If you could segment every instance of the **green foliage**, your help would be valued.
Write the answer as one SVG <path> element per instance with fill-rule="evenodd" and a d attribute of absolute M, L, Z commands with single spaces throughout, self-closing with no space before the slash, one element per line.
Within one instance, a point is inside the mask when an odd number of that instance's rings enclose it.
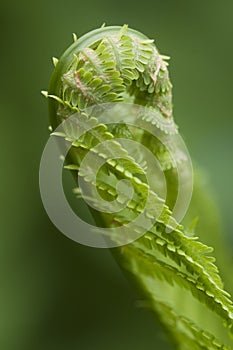
<path fill-rule="evenodd" d="M 79 125 L 69 125 L 58 136 L 63 137 L 72 143 L 68 168 L 79 173 L 90 187 L 90 199 L 95 186 L 106 201 L 114 201 L 127 204 L 124 209 L 115 214 L 98 214 L 104 225 L 122 227 L 143 212 L 147 219 L 158 218 L 152 228 L 138 240 L 118 249 L 118 261 L 133 277 L 146 295 L 151 307 L 160 319 L 178 349 L 230 349 L 230 339 L 227 333 L 232 331 L 233 305 L 229 294 L 225 290 L 217 268 L 211 255 L 213 249 L 198 240 L 189 230 L 178 224 L 172 214 L 172 193 L 175 189 L 175 164 L 159 141 L 145 132 L 139 133 L 123 123 L 117 125 L 100 123 L 94 115 L 86 113 L 85 108 L 107 102 L 129 101 L 146 106 L 146 112 L 139 117 L 152 127 L 156 127 L 169 136 L 178 132 L 172 116 L 172 86 L 169 79 L 167 65 L 167 57 L 160 55 L 153 42 L 140 33 L 123 26 L 102 28 L 87 34 L 75 42 L 63 55 L 56 65 L 47 96 L 49 100 L 50 116 L 53 129 L 75 111 L 82 113 Z M 133 152 L 129 152 L 124 146 L 116 140 L 118 137 L 137 141 L 147 146 L 160 160 L 163 170 L 167 172 L 167 181 L 171 199 L 165 202 L 146 182 L 144 159 Z M 96 180 L 91 171 L 79 170 L 80 164 L 87 153 L 95 163 L 96 158 L 104 159 L 104 165 L 100 170 Z M 129 180 L 134 190 L 133 198 L 129 202 L 123 192 L 119 195 L 116 191 L 117 182 L 123 179 Z M 103 150 L 100 146 L 103 141 L 109 141 L 111 146 Z M 135 232 L 141 232 L 144 228 L 133 223 Z M 144 206 L 149 194 L 150 200 L 144 213 Z M 181 155 L 177 153 L 176 161 L 183 162 Z M 169 234 L 166 229 L 168 225 L 173 230 Z M 81 136 L 83 130 L 90 130 Z M 113 158 L 116 153 L 119 158 Z M 112 239 L 118 239 L 113 235 Z"/>

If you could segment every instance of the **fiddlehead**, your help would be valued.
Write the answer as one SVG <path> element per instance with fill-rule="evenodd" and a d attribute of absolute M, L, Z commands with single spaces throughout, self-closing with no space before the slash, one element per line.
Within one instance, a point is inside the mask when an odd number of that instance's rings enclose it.
<path fill-rule="evenodd" d="M 178 175 L 177 164 L 181 164 L 181 169 L 185 169 L 186 157 L 181 151 L 172 148 L 172 157 L 169 151 L 169 140 L 178 133 L 172 114 L 172 88 L 169 78 L 167 66 L 167 57 L 160 55 L 153 41 L 138 32 L 125 26 L 100 28 L 85 35 L 73 43 L 57 62 L 48 91 L 50 119 L 53 131 L 63 122 L 77 112 L 80 116 L 77 123 L 65 123 L 62 132 L 56 133 L 70 142 L 69 164 L 65 167 L 79 173 L 79 186 L 75 192 L 80 193 L 80 185 L 83 181 L 88 188 L 87 198 L 89 205 L 95 209 L 92 213 L 102 226 L 112 228 L 112 241 L 130 243 L 119 249 L 119 263 L 131 273 L 147 295 L 152 307 L 169 331 L 180 349 L 191 348 L 184 344 L 194 344 L 197 349 L 215 349 L 224 348 L 225 335 L 223 330 L 217 332 L 217 338 L 210 334 L 221 322 L 214 315 L 218 315 L 228 330 L 232 330 L 233 308 L 229 293 L 223 290 L 223 285 L 213 258 L 209 254 L 212 250 L 192 236 L 177 222 L 172 212 L 174 208 L 178 189 Z M 151 164 L 147 162 L 146 148 L 159 160 L 160 166 L 165 175 L 167 190 L 166 198 L 161 197 L 159 179 L 156 173 L 145 167 Z M 208 308 L 210 313 L 206 312 L 206 319 L 213 318 L 213 327 L 201 329 L 206 324 L 194 325 L 200 321 L 185 305 L 179 304 L 178 296 L 185 299 L 198 310 Z M 127 111 L 138 122 L 128 123 L 123 109 L 113 111 L 119 120 L 114 119 L 111 105 L 121 106 L 123 101 L 139 107 L 136 114 L 133 108 Z M 129 226 L 136 240 L 119 237 L 119 229 L 123 236 L 128 232 L 124 229 Z M 135 193 L 128 195 L 128 182 Z M 123 188 L 119 191 L 115 189 L 120 180 Z M 147 171 L 154 180 L 147 183 Z M 102 120 L 101 115 L 106 113 L 109 119 Z M 143 215 L 143 220 L 138 222 L 137 217 Z M 149 132 L 156 129 L 158 133 Z M 92 171 L 96 165 L 97 172 Z M 144 145 L 141 149 L 137 144 Z M 97 202 L 95 196 L 100 196 Z"/>

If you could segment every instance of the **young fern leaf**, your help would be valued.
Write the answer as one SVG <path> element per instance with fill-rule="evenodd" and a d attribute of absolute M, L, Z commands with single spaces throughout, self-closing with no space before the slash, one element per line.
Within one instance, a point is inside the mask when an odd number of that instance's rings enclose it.
<path fill-rule="evenodd" d="M 153 41 L 137 31 L 124 27 L 102 27 L 89 33 L 78 39 L 68 48 L 59 60 L 55 60 L 55 67 L 48 93 L 50 119 L 53 130 L 63 121 L 77 111 L 81 116 L 77 125 L 71 123 L 64 127 L 64 132 L 56 133 L 70 142 L 69 163 L 66 168 L 78 173 L 88 186 L 90 202 L 95 202 L 93 195 L 95 188 L 106 202 L 98 213 L 102 226 L 121 227 L 124 234 L 124 227 L 130 222 L 134 231 L 142 234 L 140 238 L 118 249 L 118 262 L 133 276 L 147 297 L 153 310 L 158 316 L 177 347 L 181 349 L 230 349 L 230 339 L 226 331 L 233 331 L 233 304 L 230 296 L 224 289 L 223 284 L 211 253 L 212 249 L 199 241 L 197 237 L 190 236 L 189 230 L 178 224 L 172 212 L 176 187 L 176 162 L 182 165 L 186 160 L 181 153 L 174 151 L 175 159 L 171 158 L 167 150 L 158 139 L 144 130 L 138 130 L 124 122 L 124 117 L 115 124 L 114 119 L 111 124 L 101 122 L 91 108 L 98 105 L 101 111 L 103 103 L 115 103 L 128 102 L 144 106 L 143 113 L 137 115 L 139 125 L 144 122 L 151 130 L 155 128 L 168 139 L 179 132 L 172 116 L 172 86 L 169 79 L 167 58 L 159 53 Z M 157 188 L 147 183 L 146 174 L 147 166 L 144 155 L 137 146 L 129 151 L 124 140 L 136 141 L 146 147 L 159 159 L 162 169 L 166 174 L 167 185 L 169 192 L 166 200 L 157 193 Z M 96 179 L 91 169 L 86 170 L 80 166 L 87 154 L 95 165 L 97 159 L 104 160 L 104 165 L 99 171 Z M 128 199 L 124 191 L 116 191 L 117 182 L 123 179 L 130 182 L 134 191 L 132 198 Z M 143 212 L 148 221 L 156 217 L 156 221 L 144 234 L 142 226 L 133 220 Z M 116 212 L 106 213 L 107 207 L 111 208 L 111 202 L 125 205 L 123 209 Z M 188 301 L 189 308 L 182 305 L 181 295 Z M 109 147 L 101 148 L 102 142 L 111 142 Z M 112 241 L 119 240 L 113 229 Z M 207 315 L 201 322 L 197 313 Z M 148 207 L 144 208 L 149 195 Z M 197 312 L 191 313 L 192 305 Z M 75 191 L 80 195 L 79 187 Z"/>

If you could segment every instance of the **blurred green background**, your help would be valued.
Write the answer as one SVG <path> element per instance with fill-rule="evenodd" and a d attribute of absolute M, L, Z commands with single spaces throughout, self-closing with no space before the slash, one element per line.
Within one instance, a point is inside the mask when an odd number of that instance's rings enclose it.
<path fill-rule="evenodd" d="M 51 56 L 58 57 L 71 42 L 73 31 L 79 36 L 105 22 L 109 25 L 128 23 L 132 27 L 155 39 L 160 51 L 171 56 L 170 73 L 174 88 L 175 117 L 193 159 L 208 171 L 210 182 L 215 191 L 215 199 L 220 208 L 224 230 L 231 245 L 233 241 L 231 233 L 233 227 L 232 204 L 233 192 L 232 185 L 233 171 L 232 156 L 233 140 L 232 136 L 233 120 L 232 116 L 233 46 L 233 1 L 221 1 L 179 0 L 128 2 L 122 0 L 76 1 L 9 1 L 1 2 L 0 20 L 1 30 L 0 54 L 1 86 L 0 108 L 1 114 L 1 178 L 0 187 L 1 195 L 0 272 L 0 348 L 6 350 L 29 350 L 118 349 L 125 350 L 170 349 L 165 337 L 156 321 L 149 312 L 136 307 L 139 296 L 126 279 L 107 250 L 99 250 L 81 246 L 73 242 L 57 231 L 47 217 L 40 199 L 38 184 L 38 172 L 40 157 L 48 136 L 48 117 L 46 100 L 40 95 L 40 90 L 47 89 L 52 69 Z"/>

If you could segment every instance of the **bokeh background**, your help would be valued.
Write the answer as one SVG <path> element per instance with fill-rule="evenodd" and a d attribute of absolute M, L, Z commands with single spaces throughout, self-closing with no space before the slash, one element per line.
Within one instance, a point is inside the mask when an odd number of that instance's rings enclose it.
<path fill-rule="evenodd" d="M 124 276 L 107 250 L 99 250 L 81 246 L 68 239 L 55 229 L 45 213 L 40 199 L 38 183 L 38 172 L 40 157 L 48 135 L 47 101 L 40 95 L 40 90 L 47 88 L 52 69 L 51 56 L 58 57 L 71 42 L 73 31 L 79 36 L 105 22 L 109 25 L 128 23 L 131 27 L 139 30 L 155 40 L 161 52 L 171 56 L 170 73 L 174 88 L 175 117 L 193 159 L 207 171 L 221 215 L 223 231 L 230 247 L 233 242 L 232 235 L 233 223 L 232 208 L 233 190 L 232 186 L 233 170 L 232 158 L 233 142 L 232 132 L 233 124 L 232 106 L 233 96 L 233 4 L 232 0 L 212 1 L 159 0 L 135 2 L 104 0 L 95 1 L 65 0 L 15 1 L 1 1 L 0 18 L 1 34 L 0 49 L 0 80 L 1 84 L 0 105 L 1 124 L 0 129 L 1 174 L 0 181 L 1 200 L 0 205 L 1 224 L 0 239 L 0 348 L 4 350 L 66 350 L 119 349 L 124 350 L 171 349 L 158 323 L 151 313 L 137 306 L 140 297 Z"/>

